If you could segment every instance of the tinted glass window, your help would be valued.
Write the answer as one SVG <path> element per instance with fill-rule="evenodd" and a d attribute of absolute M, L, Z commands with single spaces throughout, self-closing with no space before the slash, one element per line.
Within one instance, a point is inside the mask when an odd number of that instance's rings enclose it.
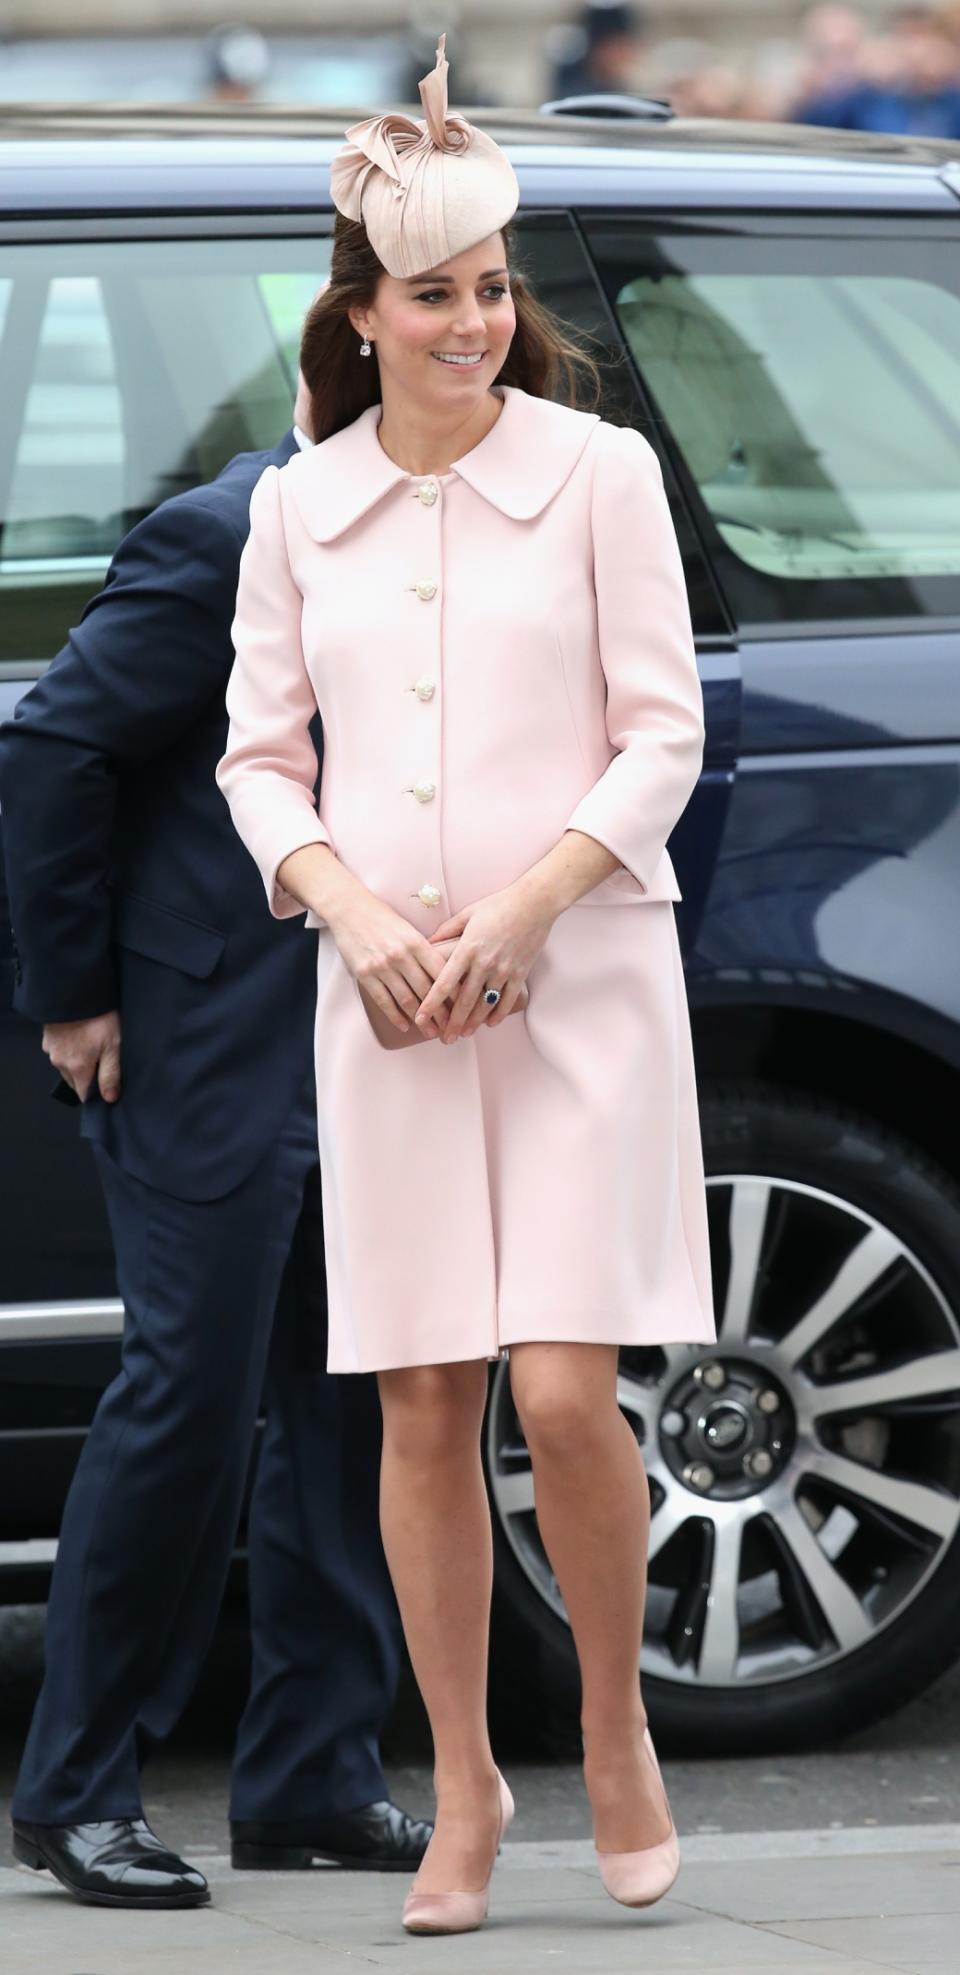
<path fill-rule="evenodd" d="M 90 594 L 97 588 L 119 539 L 154 505 L 178 491 L 211 479 L 236 452 L 274 446 L 291 423 L 301 319 L 329 266 L 329 239 L 131 243 L 0 249 L 0 410 L 5 442 L 0 452 L 0 663 L 50 658 Z"/>
<path fill-rule="evenodd" d="M 728 627 L 699 538 L 691 523 L 688 505 L 678 490 L 670 458 L 663 455 L 656 423 L 638 394 L 635 375 L 624 354 L 623 340 L 578 231 L 568 214 L 520 214 L 516 225 L 518 265 L 539 299 L 574 332 L 599 367 L 601 395 L 596 410 L 613 423 L 635 426 L 660 452 L 666 490 L 679 543 L 695 633 L 702 640 L 727 635 Z"/>
<path fill-rule="evenodd" d="M 621 225 L 596 230 L 609 296 L 658 417 L 669 432 L 698 496 L 733 610 L 744 625 L 949 614 L 960 609 L 960 265 L 956 240 L 886 237 L 827 239 L 629 233 Z"/>

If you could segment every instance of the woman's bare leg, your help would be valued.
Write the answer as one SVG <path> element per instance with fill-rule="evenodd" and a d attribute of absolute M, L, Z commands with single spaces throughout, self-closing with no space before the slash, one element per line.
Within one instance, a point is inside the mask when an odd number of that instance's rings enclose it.
<path fill-rule="evenodd" d="M 661 1794 L 643 1748 L 644 1713 L 638 1675 L 644 1609 L 649 1521 L 649 1495 L 640 1450 L 616 1402 L 617 1349 L 606 1345 L 530 1343 L 510 1346 L 511 1387 L 532 1458 L 538 1525 L 570 1618 L 581 1671 L 585 1778 L 592 1805 L 597 1844 L 601 1851 L 629 1851 L 655 1844 L 669 1834 Z"/>
<path fill-rule="evenodd" d="M 500 1803 L 486 1714 L 489 1625 L 492 1578 L 492 1536 L 480 1454 L 480 1434 L 487 1388 L 487 1365 L 483 1361 L 382 1372 L 378 1375 L 384 1422 L 381 1480 L 381 1528 L 412 1664 L 429 1719 L 434 1743 L 437 1827 L 417 1877 L 418 1891 L 479 1891 L 487 1878 L 496 1846 Z"/>

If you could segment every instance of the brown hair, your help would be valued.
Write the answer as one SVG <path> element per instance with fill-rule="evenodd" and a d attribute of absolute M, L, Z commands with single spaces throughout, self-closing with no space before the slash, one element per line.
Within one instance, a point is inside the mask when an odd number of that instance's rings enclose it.
<path fill-rule="evenodd" d="M 366 408 L 382 400 L 376 354 L 365 360 L 359 357 L 359 340 L 346 311 L 371 306 L 384 268 L 369 242 L 364 225 L 337 213 L 329 282 L 308 310 L 301 343 L 300 366 L 311 396 L 311 431 L 316 444 L 353 422 Z M 516 330 L 497 382 L 518 387 L 534 396 L 558 398 L 571 405 L 581 402 L 577 388 L 581 374 L 588 382 L 590 407 L 599 399 L 601 382 L 598 367 L 567 326 L 536 299 L 521 272 L 513 264 L 516 243 L 511 227 L 502 228 L 516 318 Z"/>

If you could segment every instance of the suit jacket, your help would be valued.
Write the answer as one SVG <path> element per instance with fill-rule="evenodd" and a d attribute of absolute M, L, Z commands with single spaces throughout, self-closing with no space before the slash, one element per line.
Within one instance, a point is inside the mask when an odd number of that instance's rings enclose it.
<path fill-rule="evenodd" d="M 694 788 L 703 756 L 703 706 L 681 560 L 656 454 L 640 433 L 505 386 L 503 410 L 486 437 L 443 476 L 442 494 L 430 476 L 409 476 L 379 446 L 379 405 L 281 470 L 267 469 L 251 503 L 251 533 L 242 558 L 234 639 L 238 657 L 228 693 L 230 741 L 217 773 L 239 830 L 259 865 L 274 914 L 302 910 L 276 883 L 278 866 L 299 845 L 324 841 L 368 885 L 428 935 L 449 915 L 519 877 L 573 828 L 604 842 L 622 866 L 580 901 L 582 908 L 680 898 L 666 843 Z M 318 815 L 307 728 L 319 706 L 327 739 Z"/>
<path fill-rule="evenodd" d="M 0 730 L 0 788 L 9 895 L 17 961 L 15 1007 L 38 1022 L 73 1020 L 120 1008 L 123 1094 L 112 1108 L 93 1095 L 83 1107 L 83 1135 L 97 1138 L 128 1172 L 181 1198 L 216 1198 L 241 1183 L 265 1152 L 310 1071 L 317 941 L 302 928 L 274 922 L 214 778 L 227 733 L 224 693 L 233 658 L 231 636 L 240 556 L 248 533 L 250 494 L 267 466 L 283 466 L 297 448 L 291 432 L 274 451 L 238 455 L 214 482 L 165 502 L 131 532 L 116 552 L 105 583 L 54 662 Z"/>

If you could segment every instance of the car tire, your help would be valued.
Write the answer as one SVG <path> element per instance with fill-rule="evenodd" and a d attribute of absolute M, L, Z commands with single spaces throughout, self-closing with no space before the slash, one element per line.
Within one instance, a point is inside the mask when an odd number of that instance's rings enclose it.
<path fill-rule="evenodd" d="M 900 1708 L 960 1655 L 960 1192 L 921 1150 L 877 1120 L 819 1096 L 759 1084 L 709 1086 L 701 1092 L 701 1119 L 719 1325 L 731 1268 L 734 1189 L 768 1200 L 752 1298 L 767 1327 L 780 1320 L 762 1308 L 776 1274 L 777 1242 L 792 1267 L 781 1303 L 808 1268 L 811 1293 L 823 1291 L 855 1248 L 865 1279 L 873 1256 L 875 1278 L 789 1377 L 783 1411 L 796 1402 L 794 1449 L 768 1496 L 785 1504 L 781 1521 L 766 1510 L 763 1488 L 756 1489 L 756 1540 L 772 1541 L 779 1556 L 787 1532 L 824 1586 L 806 1600 L 792 1550 L 773 1575 L 784 1592 L 782 1663 L 766 1678 L 763 1652 L 733 1667 L 730 1679 L 703 1681 L 681 1666 L 675 1679 L 648 1660 L 650 1609 L 643 1687 L 652 1723 L 663 1747 L 693 1755 L 800 1749 L 849 1734 Z M 503 1479 L 521 1458 L 504 1425 L 511 1412 L 503 1364 L 493 1377 L 484 1448 L 494 1514 L 498 1659 L 510 1668 L 519 1707 L 537 1712 L 544 1741 L 556 1754 L 571 1754 L 578 1745 L 579 1682 L 572 1639 L 547 1568 L 535 1556 L 535 1521 L 505 1513 Z M 853 1420 L 828 1412 L 805 1439 L 798 1428 L 804 1409 L 834 1403 L 839 1365 Z M 789 1612 L 798 1610 L 807 1663 L 789 1664 Z M 799 1338 L 802 1315 L 777 1344 L 760 1338 L 764 1366 Z M 752 1331 L 728 1348 L 733 1381 L 740 1375 L 738 1351 L 757 1350 Z M 649 1468 L 663 1473 L 662 1435 L 646 1447 Z M 821 1546 L 834 1522 L 840 1527 L 841 1552 L 828 1557 Z M 689 1352 L 700 1366 L 723 1353 L 723 1330 L 715 1352 Z M 865 1637 L 857 1629 L 856 1604 L 870 1617 Z M 835 1474 L 855 1492 L 832 1496 Z M 693 1499 L 690 1527 L 706 1529 Z M 797 1310 L 806 1307 L 802 1280 L 798 1281 Z M 759 1569 L 752 1583 L 765 1585 L 771 1572 Z M 669 1382 L 666 1373 L 652 1383 L 659 1394 Z M 848 1458 L 851 1433 L 858 1465 Z M 682 1489 L 671 1469 L 668 1488 Z"/>

